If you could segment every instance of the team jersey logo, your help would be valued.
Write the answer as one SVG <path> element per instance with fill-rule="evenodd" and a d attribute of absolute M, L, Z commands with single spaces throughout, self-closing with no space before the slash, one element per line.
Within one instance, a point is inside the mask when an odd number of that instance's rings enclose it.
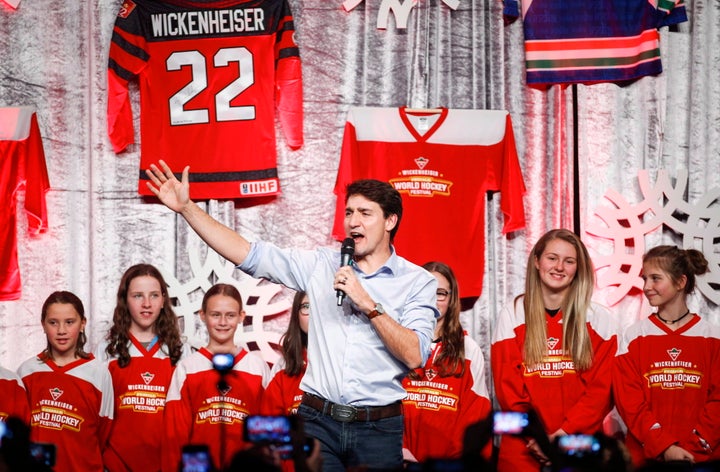
<path fill-rule="evenodd" d="M 57 401 L 57 399 L 61 397 L 64 392 L 58 388 L 56 387 L 54 388 L 49 390 L 50 394 L 53 399 L 53 400 Z"/>
<path fill-rule="evenodd" d="M 425 375 L 428 380 L 431 381 L 436 377 L 437 374 L 438 373 L 431 368 L 425 371 Z"/>
<path fill-rule="evenodd" d="M 146 373 L 142 373 L 141 376 L 145 384 L 148 385 L 150 384 L 154 377 L 154 374 L 153 374 L 149 372 L 144 372 Z"/>
<path fill-rule="evenodd" d="M 429 163 L 429 159 L 428 159 L 424 157 L 419 157 L 414 160 L 419 169 L 424 169 L 427 164 Z"/>
<path fill-rule="evenodd" d="M 558 344 L 559 340 L 558 338 L 551 337 L 547 339 L 547 344 L 548 350 L 553 350 L 557 344 Z"/>
<path fill-rule="evenodd" d="M 230 385 L 227 385 L 222 388 L 223 389 L 218 388 L 218 389 L 221 394 L 221 395 L 225 396 L 230 392 L 232 388 Z"/>
<path fill-rule="evenodd" d="M 667 352 L 670 357 L 673 361 L 676 361 L 682 351 L 681 350 L 676 348 L 672 348 L 672 349 L 667 350 Z"/>
<path fill-rule="evenodd" d="M 132 12 L 135 9 L 136 5 L 132 0 L 124 0 L 119 11 L 118 16 L 124 19 L 128 17 Z"/>

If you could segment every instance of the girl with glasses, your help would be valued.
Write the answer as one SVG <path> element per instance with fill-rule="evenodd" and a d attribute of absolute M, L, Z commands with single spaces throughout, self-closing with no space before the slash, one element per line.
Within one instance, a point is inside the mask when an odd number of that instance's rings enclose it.
<path fill-rule="evenodd" d="M 491 408 L 486 384 L 484 358 L 480 347 L 463 329 L 460 322 L 461 307 L 457 281 L 451 267 L 441 262 L 428 262 L 423 267 L 437 279 L 437 307 L 440 314 L 435 329 L 430 355 L 425 365 L 410 372 L 403 382 L 407 395 L 403 401 L 404 421 L 404 460 L 423 462 L 430 458 L 454 459 L 460 457 L 463 451 L 463 438 L 466 427 L 487 417 Z"/>

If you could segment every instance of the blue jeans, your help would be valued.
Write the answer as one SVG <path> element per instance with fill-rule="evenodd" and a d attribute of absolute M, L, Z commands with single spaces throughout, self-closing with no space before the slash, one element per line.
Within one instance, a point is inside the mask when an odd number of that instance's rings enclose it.
<path fill-rule="evenodd" d="M 323 460 L 323 472 L 345 472 L 348 467 L 364 466 L 370 471 L 398 471 L 402 469 L 402 449 L 403 419 L 402 415 L 370 421 L 340 422 L 302 403 L 297 412 L 304 420 L 304 427 L 307 435 L 318 439 L 321 444 L 321 453 Z"/>

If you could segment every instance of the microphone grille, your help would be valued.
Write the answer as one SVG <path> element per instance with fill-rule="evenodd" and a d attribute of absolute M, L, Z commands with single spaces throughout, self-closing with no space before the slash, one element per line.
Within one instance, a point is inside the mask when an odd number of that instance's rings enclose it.
<path fill-rule="evenodd" d="M 350 255 L 354 254 L 355 244 L 353 239 L 351 238 L 345 238 L 342 243 L 341 252 L 343 254 L 350 254 Z"/>

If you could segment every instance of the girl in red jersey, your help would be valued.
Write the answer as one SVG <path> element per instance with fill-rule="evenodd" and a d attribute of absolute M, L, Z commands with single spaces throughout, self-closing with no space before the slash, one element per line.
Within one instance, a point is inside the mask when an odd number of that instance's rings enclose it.
<path fill-rule="evenodd" d="M 264 415 L 288 415 L 297 413 L 297 409 L 302 399 L 302 392 L 299 387 L 303 375 L 306 369 L 306 363 L 307 335 L 310 311 L 310 305 L 307 295 L 303 292 L 296 292 L 291 309 L 291 315 L 288 327 L 282 339 L 282 358 L 274 365 L 270 375 L 271 379 L 264 393 L 261 410 Z"/>
<path fill-rule="evenodd" d="M 282 357 L 273 367 L 270 374 L 270 380 L 264 392 L 261 407 L 261 413 L 265 415 L 287 415 L 296 414 L 298 407 L 301 402 L 303 393 L 300 389 L 300 382 L 305 371 L 307 358 L 306 353 L 308 339 L 307 335 L 310 311 L 310 305 L 309 300 L 305 292 L 298 291 L 294 297 L 288 327 L 282 339 Z M 282 464 L 283 471 L 290 472 L 294 470 L 294 466 L 291 460 L 284 460 Z"/>
<path fill-rule="evenodd" d="M 468 426 L 487 417 L 491 409 L 486 383 L 484 358 L 480 347 L 463 329 L 460 322 L 461 306 L 457 281 L 451 267 L 441 262 L 429 262 L 422 266 L 438 280 L 437 297 L 437 306 L 440 313 L 434 333 L 435 338 L 431 346 L 432 351 L 424 367 L 413 370 L 402 383 L 409 395 L 403 400 L 404 424 L 404 456 L 406 460 L 423 462 L 430 458 L 443 459 L 458 459 L 463 451 L 463 435 Z"/>
<path fill-rule="evenodd" d="M 628 428 L 626 443 L 636 467 L 654 461 L 674 461 L 701 462 L 720 458 L 720 428 L 717 423 L 720 416 L 720 327 L 709 323 L 690 311 L 687 304 L 687 295 L 694 290 L 696 277 L 708 271 L 708 263 L 702 253 L 693 249 L 682 250 L 674 246 L 659 246 L 649 250 L 643 258 L 642 277 L 644 281 L 644 293 L 649 303 L 657 309 L 655 313 L 635 323 L 626 330 L 620 343 L 613 379 L 617 408 Z"/>
<path fill-rule="evenodd" d="M 46 349 L 38 355 L 24 362 L 18 372 L 26 388 L 31 412 L 31 441 L 49 443 L 56 445 L 56 472 L 95 472 L 103 470 L 102 453 L 108 439 L 113 411 L 113 395 L 111 378 L 105 364 L 83 350 L 86 339 L 84 332 L 86 320 L 82 303 L 72 292 L 60 291 L 51 294 L 43 304 L 41 320 L 48 344 Z"/>
<path fill-rule="evenodd" d="M 176 472 L 180 461 L 182 446 L 189 444 L 204 444 L 208 446 L 215 466 L 222 469 L 227 464 L 234 453 L 249 446 L 243 439 L 243 421 L 249 414 L 259 414 L 262 392 L 269 378 L 269 367 L 257 351 L 249 352 L 235 345 L 234 337 L 245 316 L 241 296 L 234 286 L 226 284 L 216 284 L 205 293 L 199 315 L 207 328 L 209 339 L 208 345 L 179 362 L 173 375 L 167 397 L 165 412 L 165 434 L 163 438 L 163 472 Z M 221 366 L 216 360 L 218 354 L 230 355 L 228 365 Z"/>
<path fill-rule="evenodd" d="M 112 472 L 123 471 L 159 471 L 161 467 L 160 441 L 164 430 L 163 421 L 164 403 L 174 368 L 184 352 L 176 317 L 171 305 L 167 285 L 158 269 L 148 264 L 137 264 L 127 269 L 120 281 L 112 325 L 106 339 L 96 348 L 96 357 L 107 361 L 112 378 L 115 395 L 114 421 L 108 445 L 103 457 L 106 469 Z"/>
<path fill-rule="evenodd" d="M 594 283 L 593 267 L 587 250 L 578 236 L 564 228 L 548 231 L 539 239 L 529 255 L 526 277 L 526 291 L 500 312 L 491 347 L 491 363 L 497 400 L 502 411 L 535 411 L 551 441 L 564 434 L 594 434 L 601 431 L 603 420 L 612 407 L 610 378 L 617 345 L 616 323 L 607 310 L 591 301 Z M 533 437 L 502 435 L 498 461 L 498 471 L 537 471 L 550 462 Z"/>

